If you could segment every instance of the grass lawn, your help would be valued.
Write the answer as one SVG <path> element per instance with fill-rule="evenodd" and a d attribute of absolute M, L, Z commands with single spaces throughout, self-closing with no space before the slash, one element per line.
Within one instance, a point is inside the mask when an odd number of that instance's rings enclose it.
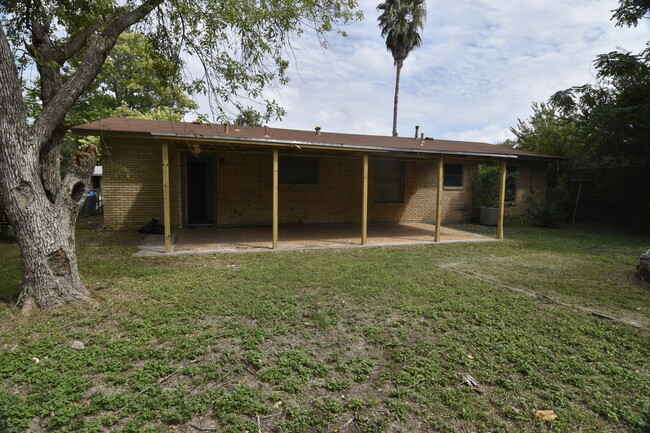
<path fill-rule="evenodd" d="M 22 318 L 15 306 L 0 302 L 0 431 L 148 432 L 399 432 L 650 432 L 650 333 L 508 289 L 516 286 L 563 302 L 581 305 L 650 327 L 650 291 L 637 286 L 632 276 L 636 258 L 650 246 L 650 238 L 590 227 L 577 230 L 550 230 L 508 226 L 507 241 L 297 252 L 133 258 L 134 245 L 141 239 L 138 234 L 95 231 L 98 219 L 82 219 L 77 236 L 81 275 L 98 303 L 38 313 L 36 317 Z M 0 242 L 0 297 L 14 296 L 20 282 L 18 247 L 6 240 Z M 546 421 L 535 415 L 537 410 L 553 410 L 558 418 Z M 479 386 L 463 384 L 464 375 L 471 375 Z M 70 349 L 74 339 L 84 343 L 84 350 Z"/>

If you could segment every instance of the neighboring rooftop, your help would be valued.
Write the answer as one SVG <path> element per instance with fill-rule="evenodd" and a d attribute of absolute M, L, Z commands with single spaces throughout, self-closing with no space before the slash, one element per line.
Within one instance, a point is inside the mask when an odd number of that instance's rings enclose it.
<path fill-rule="evenodd" d="M 326 149 L 331 148 L 347 149 L 359 151 L 368 150 L 392 151 L 402 153 L 458 155 L 551 160 L 559 158 L 553 156 L 481 142 L 454 141 L 419 137 L 400 137 L 323 132 L 319 126 L 310 131 L 263 127 L 258 127 L 151 120 L 113 117 L 73 127 L 71 132 L 81 135 L 113 136 L 124 135 L 173 140 L 199 139 L 208 142 L 224 142 L 243 145 L 268 144 L 307 146 Z"/>

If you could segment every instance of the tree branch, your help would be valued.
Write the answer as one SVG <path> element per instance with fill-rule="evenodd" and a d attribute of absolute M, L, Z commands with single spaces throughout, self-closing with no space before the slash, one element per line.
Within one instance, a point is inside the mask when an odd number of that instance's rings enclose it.
<path fill-rule="evenodd" d="M 60 73 L 62 63 L 54 62 L 57 64 L 52 64 L 54 51 L 52 42 L 49 34 L 52 18 L 51 13 L 42 25 L 33 14 L 29 26 L 31 31 L 32 39 L 32 43 L 26 47 L 36 64 L 40 77 L 40 92 L 43 105 L 46 106 L 61 88 L 62 84 Z"/>
<path fill-rule="evenodd" d="M 0 86 L 0 106 L 5 110 L 0 117 L 0 146 L 5 146 L 3 137 L 4 133 L 10 133 L 16 131 L 6 131 L 7 125 L 5 122 L 11 120 L 24 122 L 24 105 L 22 97 L 22 91 L 21 82 L 18 76 L 13 54 L 10 47 L 2 26 L 0 26 L 0 82 L 3 82 Z"/>
<path fill-rule="evenodd" d="M 83 55 L 84 59 L 76 71 L 60 90 L 44 108 L 32 127 L 34 138 L 40 149 L 45 145 L 49 137 L 57 126 L 64 121 L 66 114 L 71 108 L 79 97 L 94 80 L 100 71 L 108 54 L 115 44 L 119 36 L 132 25 L 140 21 L 156 7 L 161 4 L 164 0 L 147 0 L 130 12 L 116 18 L 87 46 Z"/>
<path fill-rule="evenodd" d="M 109 16 L 100 19 L 96 22 L 87 27 L 75 35 L 67 42 L 61 46 L 56 48 L 54 60 L 62 64 L 67 60 L 72 57 L 87 45 L 88 38 L 100 28 L 120 15 L 125 9 L 121 6 Z"/>

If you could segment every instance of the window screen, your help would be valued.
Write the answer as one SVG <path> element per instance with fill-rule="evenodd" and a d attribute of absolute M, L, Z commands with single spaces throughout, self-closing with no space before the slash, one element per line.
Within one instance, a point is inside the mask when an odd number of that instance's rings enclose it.
<path fill-rule="evenodd" d="M 302 157 L 280 156 L 279 161 L 279 182 L 282 184 L 318 184 L 319 164 L 319 159 L 315 157 Z"/>
<path fill-rule="evenodd" d="M 403 193 L 404 163 L 400 161 L 374 161 L 374 201 L 377 203 L 404 203 Z"/>
<path fill-rule="evenodd" d="M 444 180 L 443 185 L 446 186 L 457 187 L 462 186 L 463 166 L 460 164 L 444 164 Z"/>

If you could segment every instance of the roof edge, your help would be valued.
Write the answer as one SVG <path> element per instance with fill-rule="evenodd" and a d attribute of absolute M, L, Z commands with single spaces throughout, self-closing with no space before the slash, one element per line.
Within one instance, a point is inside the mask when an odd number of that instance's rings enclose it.
<path fill-rule="evenodd" d="M 349 145 L 338 143 L 328 143 L 301 141 L 297 141 L 270 139 L 261 140 L 256 138 L 212 136 L 203 135 L 172 133 L 152 133 L 147 134 L 153 137 L 157 137 L 185 139 L 190 138 L 198 140 L 214 141 L 235 143 L 240 142 L 259 144 L 264 143 L 289 145 L 290 146 L 311 146 L 321 148 L 332 148 L 358 150 L 362 151 L 365 150 L 414 154 L 427 154 L 452 155 L 492 157 L 498 158 L 517 159 L 518 155 L 513 155 L 493 153 L 486 153 L 455 151 L 442 151 L 427 149 L 417 149 L 399 148 L 381 147 L 358 145 Z"/>

